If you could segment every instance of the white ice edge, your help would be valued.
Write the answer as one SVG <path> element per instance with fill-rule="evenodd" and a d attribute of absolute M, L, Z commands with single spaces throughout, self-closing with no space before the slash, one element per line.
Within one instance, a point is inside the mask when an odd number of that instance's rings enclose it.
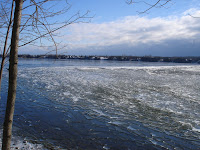
<path fill-rule="evenodd" d="M 66 69 L 71 70 L 71 69 L 88 70 L 97 70 L 101 69 L 114 70 L 125 69 L 132 70 L 145 69 L 150 70 L 148 69 L 152 70 L 167 69 L 182 69 L 186 71 L 191 71 L 200 72 L 200 65 L 176 65 L 172 66 L 71 66 L 55 67 L 38 67 L 34 69 L 39 70 L 39 69 L 44 70 L 55 70 L 60 69 L 64 70 Z M 32 68 L 24 68 L 27 70 L 35 70 Z"/>
<path fill-rule="evenodd" d="M 12 139 L 10 148 L 12 149 L 10 150 L 17 150 L 15 149 L 26 150 L 31 150 L 29 149 L 38 150 L 48 150 L 41 144 L 34 144 L 29 142 L 25 139 L 23 139 L 17 136 L 12 135 Z M 0 140 L 0 148 L 2 145 L 2 132 L 1 130 L 0 137 L 1 137 Z"/>

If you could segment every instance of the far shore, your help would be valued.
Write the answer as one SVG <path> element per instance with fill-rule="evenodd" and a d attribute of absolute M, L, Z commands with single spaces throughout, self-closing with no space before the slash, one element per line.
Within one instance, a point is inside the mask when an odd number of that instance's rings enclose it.
<path fill-rule="evenodd" d="M 90 56 L 86 56 L 80 55 L 82 56 L 70 55 L 33 55 L 25 54 L 21 54 L 17 56 L 20 58 L 28 58 L 45 59 L 72 59 L 89 60 L 107 60 L 124 61 L 134 61 L 151 62 L 165 62 L 182 63 L 196 63 L 200 64 L 200 56 L 196 56 L 178 57 L 169 57 L 151 56 L 96 56 L 92 55 Z M 1 55 L 0 55 L 1 58 L 3 56 Z"/>

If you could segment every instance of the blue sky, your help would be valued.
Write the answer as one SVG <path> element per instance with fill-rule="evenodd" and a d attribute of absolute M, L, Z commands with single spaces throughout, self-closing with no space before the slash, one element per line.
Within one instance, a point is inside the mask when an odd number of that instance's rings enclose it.
<path fill-rule="evenodd" d="M 73 54 L 78 55 L 136 55 L 141 56 L 145 55 L 162 56 L 200 56 L 200 18 L 193 18 L 187 14 L 190 14 L 196 17 L 200 16 L 200 4 L 198 0 L 173 0 L 164 8 L 154 8 L 143 14 L 138 14 L 138 10 L 140 12 L 146 10 L 149 6 L 143 3 L 139 3 L 130 5 L 127 5 L 125 0 L 90 0 L 72 1 L 72 0 L 68 2 L 73 5 L 69 13 L 69 16 L 75 12 L 80 11 L 82 13 L 90 9 L 90 15 L 95 17 L 88 23 L 80 23 L 71 25 L 56 34 L 62 35 L 55 39 L 61 44 L 58 46 L 66 45 L 66 47 L 60 50 L 59 53 Z M 31 46 L 26 46 L 25 48 L 21 48 L 20 53 L 29 53 L 33 54 L 42 53 L 46 53 L 49 49 L 40 48 Z M 153 3 L 157 0 L 148 0 L 149 3 Z M 56 18 L 61 20 L 64 18 Z"/>
<path fill-rule="evenodd" d="M 83 0 L 81 1 L 72 1 L 73 8 L 76 9 L 78 8 L 83 11 L 84 10 L 90 10 L 92 14 L 95 14 L 96 16 L 93 21 L 94 22 L 99 22 L 97 23 L 112 21 L 128 16 L 135 16 L 135 15 L 152 17 L 162 17 L 170 15 L 179 15 L 187 10 L 191 9 L 192 8 L 198 8 L 198 3 L 200 3 L 196 0 L 173 0 L 165 6 L 167 7 L 165 8 L 153 9 L 149 11 L 149 12 L 142 15 L 137 13 L 140 12 L 149 8 L 149 6 L 141 2 L 142 3 L 131 4 L 133 5 L 127 5 L 126 0 Z M 152 4 L 156 2 L 158 0 L 144 0 L 144 1 L 152 3 Z"/>

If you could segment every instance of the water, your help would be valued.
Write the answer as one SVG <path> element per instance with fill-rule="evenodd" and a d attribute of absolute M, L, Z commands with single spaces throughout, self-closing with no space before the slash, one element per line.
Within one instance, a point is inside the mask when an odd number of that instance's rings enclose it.
<path fill-rule="evenodd" d="M 113 150 L 152 149 L 200 149 L 200 66 L 193 64 L 155 63 L 129 62 L 108 61 L 64 60 L 48 60 L 44 59 L 38 60 L 24 59 L 20 59 L 19 63 L 17 95 L 16 107 L 14 119 L 14 137 L 18 137 L 29 142 L 29 146 L 35 144 L 35 149 L 98 149 Z M 7 83 L 4 79 L 2 91 L 1 106 L 1 125 L 3 118 L 3 112 L 5 104 Z M 7 79 L 8 73 L 5 69 L 4 76 Z"/>

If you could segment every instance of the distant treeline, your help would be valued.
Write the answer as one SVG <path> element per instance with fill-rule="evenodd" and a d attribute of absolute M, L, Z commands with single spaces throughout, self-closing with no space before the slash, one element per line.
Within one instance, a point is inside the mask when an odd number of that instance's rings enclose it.
<path fill-rule="evenodd" d="M 66 55 L 34 55 L 25 54 L 21 55 L 18 55 L 19 58 L 27 58 L 48 59 L 73 59 L 90 60 L 108 60 L 125 61 L 135 61 L 152 62 L 166 62 L 183 63 L 199 63 L 200 65 L 200 56 L 198 57 L 168 57 L 150 56 L 84 56 Z M 1 58 L 3 56 L 1 55 L 0 55 Z"/>

